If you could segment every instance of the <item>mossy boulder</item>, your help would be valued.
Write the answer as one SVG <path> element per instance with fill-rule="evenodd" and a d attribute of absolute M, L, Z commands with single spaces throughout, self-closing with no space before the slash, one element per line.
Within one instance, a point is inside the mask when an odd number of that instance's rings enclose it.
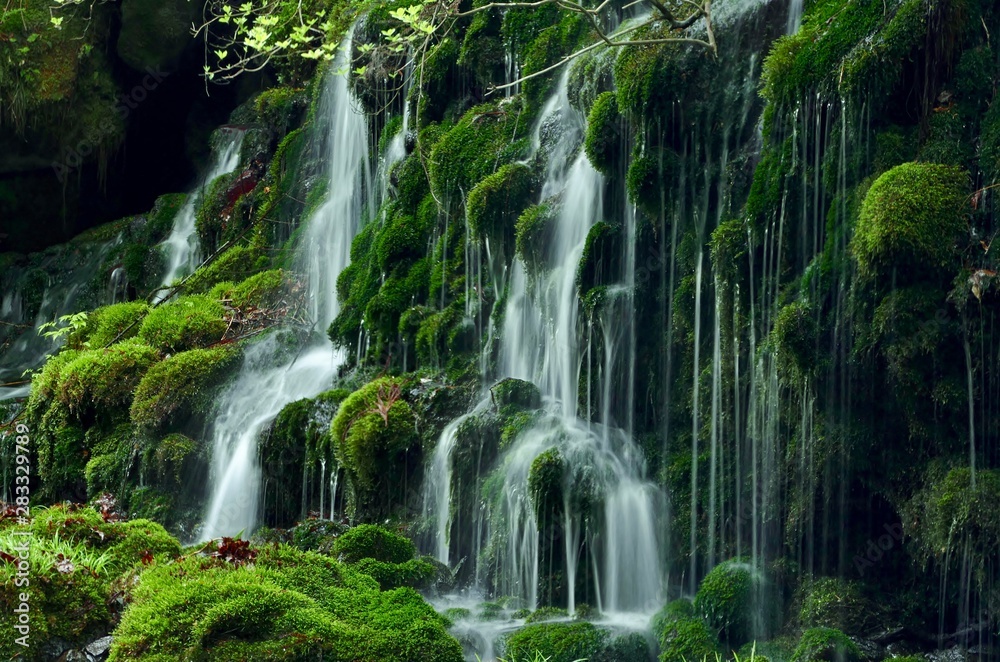
<path fill-rule="evenodd" d="M 276 305 L 292 285 L 292 276 L 282 269 L 273 269 L 256 274 L 236 284 L 227 281 L 216 284 L 208 294 L 209 298 L 226 302 L 236 308 L 268 308 Z"/>
<path fill-rule="evenodd" d="M 822 661 L 841 662 L 860 662 L 862 657 L 858 647 L 842 631 L 832 628 L 822 627 L 808 629 L 803 633 L 790 661 L 791 662 L 818 662 Z"/>
<path fill-rule="evenodd" d="M 469 225 L 479 238 L 489 242 L 492 251 L 496 251 L 502 247 L 506 247 L 508 256 L 512 253 L 515 245 L 515 229 L 518 218 L 531 203 L 534 186 L 534 180 L 530 167 L 521 163 L 512 163 L 502 167 L 496 172 L 480 181 L 469 194 L 467 204 L 467 217 Z"/>
<path fill-rule="evenodd" d="M 314 657 L 343 662 L 360 659 L 385 662 L 412 658 L 437 662 L 462 662 L 461 646 L 444 630 L 444 622 L 412 588 L 381 592 L 373 578 L 325 556 L 279 545 L 257 548 L 253 564 L 239 564 L 193 555 L 178 563 L 150 569 L 142 575 L 133 593 L 133 602 L 116 631 L 110 660 L 181 658 L 197 656 L 215 659 L 310 659 Z"/>
<path fill-rule="evenodd" d="M 517 254 L 522 260 L 529 273 L 536 274 L 545 268 L 546 250 L 554 236 L 556 215 L 556 208 L 550 201 L 525 208 L 515 223 L 515 246 Z"/>
<path fill-rule="evenodd" d="M 864 596 L 861 585 L 857 582 L 836 578 L 823 578 L 807 583 L 799 613 L 799 622 L 803 628 L 820 627 L 838 628 L 849 634 L 864 635 L 867 627 L 872 623 L 878 609 Z"/>
<path fill-rule="evenodd" d="M 662 628 L 658 634 L 658 638 L 660 650 L 659 662 L 676 662 L 682 660 L 696 660 L 713 659 L 719 649 L 718 641 L 705 621 L 696 617 L 681 617 L 672 620 Z"/>
<path fill-rule="evenodd" d="M 199 295 L 192 295 L 182 297 L 153 309 L 145 318 L 140 328 L 138 336 L 140 340 L 165 352 L 178 352 L 211 345 L 220 341 L 227 328 L 226 313 L 225 308 L 217 301 L 207 296 Z"/>
<path fill-rule="evenodd" d="M 588 158 L 595 169 L 606 175 L 613 175 L 623 159 L 624 139 L 624 123 L 618 109 L 617 96 L 612 92 L 604 92 L 597 97 L 588 115 L 587 130 L 584 146 Z"/>
<path fill-rule="evenodd" d="M 531 127 L 520 101 L 516 100 L 478 106 L 468 111 L 435 145 L 430 158 L 430 179 L 432 188 L 439 199 L 446 199 L 461 192 L 469 193 L 476 184 L 505 165 L 512 163 L 524 153 L 528 145 Z"/>
<path fill-rule="evenodd" d="M 536 409 L 541 406 L 541 395 L 537 386 L 530 382 L 514 378 L 506 378 L 497 383 L 490 389 L 493 400 L 498 408 L 503 411 L 510 407 L 525 409 Z"/>
<path fill-rule="evenodd" d="M 576 279 L 579 292 L 582 297 L 593 288 L 602 285 L 608 285 L 617 281 L 620 276 L 624 240 L 622 228 L 602 221 L 595 224 L 588 233 L 578 267 Z"/>
<path fill-rule="evenodd" d="M 376 525 L 363 524 L 352 528 L 337 538 L 332 552 L 348 563 L 354 563 L 367 558 L 387 563 L 403 563 L 414 558 L 416 552 L 416 548 L 412 541 L 403 536 Z"/>
<path fill-rule="evenodd" d="M 232 345 L 217 348 L 188 350 L 171 356 L 151 368 L 142 379 L 136 389 L 130 412 L 132 422 L 142 427 L 158 427 L 182 413 L 206 412 L 210 404 L 208 400 L 210 389 L 224 379 L 238 353 Z"/>
<path fill-rule="evenodd" d="M 752 638 L 754 634 L 756 606 L 755 597 L 760 593 L 760 575 L 747 563 L 731 560 L 718 565 L 702 580 L 694 601 L 695 609 L 724 641 L 736 648 Z"/>
<path fill-rule="evenodd" d="M 71 413 L 80 416 L 94 408 L 110 410 L 130 405 L 136 387 L 148 369 L 160 359 L 155 349 L 137 339 L 131 339 L 106 348 L 89 350 L 79 353 L 61 367 L 59 375 L 58 397 Z"/>
<path fill-rule="evenodd" d="M 392 503 L 401 503 L 400 494 L 405 477 L 412 469 L 420 450 L 416 414 L 401 394 L 406 383 L 390 378 L 382 378 L 369 383 L 345 399 L 331 425 L 331 434 L 337 459 L 349 478 L 359 504 L 377 501 L 379 505 L 371 504 L 378 511 Z"/>
<path fill-rule="evenodd" d="M 678 155 L 670 148 L 650 148 L 634 150 L 626 175 L 626 187 L 630 201 L 635 204 L 650 217 L 655 218 L 665 211 L 664 207 L 670 200 L 665 196 L 671 189 L 678 163 Z"/>
<path fill-rule="evenodd" d="M 957 243 L 966 227 L 965 218 L 969 205 L 967 196 L 969 187 L 968 174 L 959 168 L 936 164 L 906 163 L 895 167 L 880 176 L 872 185 L 863 202 L 852 245 L 860 275 L 865 278 L 893 279 L 897 284 L 931 279 L 956 267 L 959 260 Z"/>
<path fill-rule="evenodd" d="M 819 336 L 819 330 L 814 311 L 801 302 L 793 302 L 781 308 L 775 320 L 771 338 L 779 355 L 780 369 L 796 376 L 808 376 L 817 369 Z"/>
<path fill-rule="evenodd" d="M 538 654 L 550 662 L 575 662 L 582 659 L 590 659 L 604 646 L 607 634 L 588 622 L 561 623 L 539 623 L 528 625 L 513 633 L 505 642 L 505 658 L 515 660 L 533 659 Z"/>

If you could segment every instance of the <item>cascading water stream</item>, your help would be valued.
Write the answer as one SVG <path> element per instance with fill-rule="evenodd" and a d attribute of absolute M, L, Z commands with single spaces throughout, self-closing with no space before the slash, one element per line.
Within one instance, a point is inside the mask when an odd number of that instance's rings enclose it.
<path fill-rule="evenodd" d="M 492 545 L 497 557 L 491 562 L 496 594 L 521 597 L 525 606 L 534 607 L 539 603 L 538 586 L 542 569 L 540 527 L 529 486 L 533 463 L 545 453 L 557 453 L 563 468 L 562 524 L 566 535 L 559 563 L 565 565 L 567 606 L 571 612 L 576 608 L 577 577 L 592 576 L 587 592 L 604 612 L 643 611 L 659 607 L 663 577 L 659 550 L 657 514 L 663 499 L 657 488 L 645 480 L 642 455 L 628 435 L 602 421 L 588 422 L 578 418 L 579 386 L 584 353 L 576 275 L 589 231 L 604 212 L 602 176 L 593 168 L 580 148 L 586 120 L 569 104 L 565 75 L 554 97 L 545 105 L 539 125 L 557 126 L 555 145 L 547 146 L 547 167 L 540 199 L 556 210 L 543 273 L 531 274 L 519 258 L 514 261 L 510 275 L 496 376 L 534 382 L 542 393 L 545 411 L 537 423 L 521 433 L 498 461 L 492 497 L 486 505 L 487 530 L 484 543 Z M 462 417 L 447 427 L 436 449 L 425 484 L 425 514 L 436 523 L 435 552 L 441 562 L 457 561 L 449 558 L 449 535 L 453 494 L 451 459 Z M 606 334 L 605 357 L 618 356 L 618 344 L 632 341 L 615 334 Z M 491 405 L 488 396 L 469 416 Z M 478 559 L 482 550 L 477 548 L 471 557 Z M 634 269 L 634 259 L 622 261 Z M 536 151 L 541 142 L 536 132 Z"/>
<path fill-rule="evenodd" d="M 166 261 L 166 271 L 161 286 L 168 286 L 177 279 L 191 273 L 197 266 L 201 256 L 196 228 L 196 212 L 204 190 L 217 178 L 234 170 L 239 164 L 240 151 L 245 133 L 241 130 L 227 128 L 222 130 L 222 143 L 213 154 L 213 160 L 210 168 L 196 190 L 189 195 L 175 217 L 171 233 L 161 245 Z"/>
<path fill-rule="evenodd" d="M 339 310 L 336 294 L 336 278 L 349 263 L 351 242 L 360 225 L 364 209 L 375 209 L 371 194 L 367 123 L 364 114 L 355 108 L 346 76 L 330 74 L 318 118 L 326 126 L 319 128 L 327 157 L 329 188 L 326 200 L 309 222 L 297 255 L 297 270 L 306 277 L 310 311 L 314 326 L 311 340 L 296 355 L 288 357 L 280 338 L 273 336 L 248 348 L 238 376 L 222 397 L 212 429 L 213 447 L 211 497 L 199 538 L 204 539 L 252 531 L 257 520 L 261 481 L 256 449 L 261 434 L 287 403 L 314 396 L 331 386 L 336 371 L 346 358 L 333 348 L 323 331 Z M 350 53 L 349 41 L 340 53 Z"/>

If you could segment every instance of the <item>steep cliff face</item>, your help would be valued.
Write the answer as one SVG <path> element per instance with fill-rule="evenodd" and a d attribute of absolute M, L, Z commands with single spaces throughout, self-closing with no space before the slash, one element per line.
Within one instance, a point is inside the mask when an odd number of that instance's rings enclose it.
<path fill-rule="evenodd" d="M 643 8 L 608 3 L 597 18 L 631 42 L 609 47 L 584 15 L 548 4 L 470 12 L 412 61 L 384 44 L 402 26 L 392 13 L 410 3 L 312 3 L 338 20 L 327 41 L 343 43 L 334 64 L 274 69 L 282 81 L 242 102 L 209 142 L 220 165 L 190 196 L 162 196 L 152 208 L 42 253 L 1 255 L 0 378 L 17 384 L 0 410 L 31 426 L 34 444 L 32 493 L 47 502 L 91 500 L 111 492 L 123 514 L 156 520 L 187 541 L 242 533 L 309 552 L 267 552 L 258 570 L 207 568 L 206 591 L 226 597 L 248 582 L 283 620 L 265 638 L 303 632 L 301 653 L 394 659 L 390 632 L 411 619 L 426 630 L 409 632 L 433 660 L 459 656 L 443 625 L 405 586 L 430 592 L 468 654 L 545 655 L 557 660 L 695 659 L 755 648 L 770 659 L 874 659 L 958 647 L 956 654 L 995 659 L 1000 524 L 990 507 L 1000 492 L 996 351 L 995 179 L 1000 169 L 1000 61 L 991 44 L 1000 16 L 987 0 L 815 0 L 805 3 L 719 0 L 714 9 L 715 53 L 696 43 L 660 41 L 670 29 L 644 20 Z M 0 205 L 25 209 L 27 183 L 96 118 L 106 118 L 122 88 L 150 65 L 181 80 L 193 58 L 178 35 L 151 41 L 151 20 L 180 25 L 186 6 L 127 2 L 30 42 L 28 22 L 11 27 L 37 64 L 54 60 L 73 33 L 73 67 L 17 79 L 0 67 L 0 87 L 24 100 L 7 108 L 6 138 L 19 144 L 0 156 Z M 198 641 L 172 630 L 144 632 L 139 614 L 156 614 L 169 570 L 147 570 L 118 631 L 115 655 L 203 650 L 242 656 L 274 651 L 244 646 L 254 616 L 235 603 L 216 610 Z M 123 140 L 153 132 L 137 112 L 113 121 L 80 173 L 108 161 L 108 188 L 142 175 L 144 194 L 183 188 L 145 168 L 116 176 L 113 156 Z M 342 604 L 337 589 L 389 596 L 371 644 L 345 637 L 329 620 Z M 351 536 L 407 546 L 381 529 L 343 526 L 376 521 L 407 534 L 427 556 L 349 550 Z M 165 253 L 183 244 L 203 259 L 168 275 Z M 79 310 L 53 343 L 31 327 Z M 335 575 L 330 592 L 279 567 Z M 110 628 L 110 616 L 74 634 L 75 644 Z M 40 206 L 12 217 L 32 229 Z M 170 584 L 177 605 L 197 588 Z M 90 185 L 84 175 L 66 190 L 83 195 Z M 352 601 L 348 623 L 370 618 Z M 13 495 L 13 474 L 5 463 L 5 498 Z M 38 366 L 29 388 L 19 373 Z"/>

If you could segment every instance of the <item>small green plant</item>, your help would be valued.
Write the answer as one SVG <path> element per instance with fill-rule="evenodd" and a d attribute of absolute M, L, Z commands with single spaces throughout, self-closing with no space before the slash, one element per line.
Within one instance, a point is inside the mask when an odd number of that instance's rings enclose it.
<path fill-rule="evenodd" d="M 64 338 L 75 332 L 83 330 L 87 324 L 89 314 L 85 311 L 75 313 L 61 316 L 56 320 L 42 324 L 37 329 L 38 333 L 44 337 L 57 341 Z"/>

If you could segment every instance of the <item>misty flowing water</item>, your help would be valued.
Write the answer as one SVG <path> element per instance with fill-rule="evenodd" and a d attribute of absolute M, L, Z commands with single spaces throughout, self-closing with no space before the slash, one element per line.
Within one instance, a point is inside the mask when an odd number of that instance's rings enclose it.
<path fill-rule="evenodd" d="M 475 528 L 483 530 L 470 559 L 478 564 L 482 546 L 491 541 L 495 550 L 492 594 L 517 597 L 529 609 L 539 605 L 538 586 L 543 561 L 540 557 L 540 528 L 528 483 L 533 462 L 545 453 L 557 453 L 563 465 L 563 549 L 568 609 L 571 614 L 577 605 L 577 573 L 587 572 L 594 584 L 586 590 L 601 612 L 651 612 L 659 606 L 663 583 L 656 516 L 664 496 L 645 478 L 643 456 L 626 433 L 603 420 L 592 422 L 577 417 L 581 369 L 587 350 L 579 310 L 576 274 L 588 233 L 602 215 L 604 181 L 581 150 L 586 119 L 569 105 L 565 75 L 556 92 L 546 105 L 538 125 L 554 128 L 555 143 L 542 146 L 536 130 L 535 151 L 547 152 L 547 164 L 540 199 L 555 208 L 552 239 L 547 243 L 546 271 L 530 275 L 520 259 L 515 259 L 510 276 L 496 379 L 514 378 L 535 383 L 542 393 L 545 408 L 537 423 L 521 433 L 494 467 L 501 483 L 487 499 Z M 430 463 L 425 484 L 425 516 L 432 525 L 433 551 L 440 562 L 454 564 L 451 536 L 454 494 L 452 456 L 463 421 L 492 406 L 488 392 L 474 410 L 445 427 Z M 472 628 L 487 660 L 492 654 L 492 640 L 504 629 Z M 477 591 L 489 593 L 492 588 L 482 585 L 485 571 L 476 567 Z"/>
<path fill-rule="evenodd" d="M 374 208 L 370 196 L 368 132 L 365 116 L 354 105 L 345 75 L 330 74 L 319 114 L 321 140 L 325 142 L 329 187 L 325 202 L 308 223 L 296 259 L 296 269 L 306 278 L 313 336 L 300 351 L 290 356 L 277 335 L 254 345 L 247 352 L 238 376 L 222 397 L 212 429 L 213 453 L 209 504 L 199 538 L 204 539 L 243 532 L 248 536 L 256 524 L 262 487 L 257 452 L 259 437 L 286 404 L 327 390 L 345 357 L 330 344 L 323 331 L 339 310 L 335 289 L 337 276 L 349 265 L 351 243 L 362 221 L 362 210 Z"/>
<path fill-rule="evenodd" d="M 245 133 L 241 130 L 224 128 L 222 132 L 221 146 L 213 153 L 212 165 L 197 189 L 188 196 L 175 218 L 171 233 L 162 245 L 166 262 L 166 268 L 162 286 L 168 286 L 178 278 L 185 276 L 194 271 L 200 261 L 201 257 L 196 227 L 196 210 L 201 201 L 203 192 L 217 178 L 234 170 L 239 164 L 240 151 Z"/>

